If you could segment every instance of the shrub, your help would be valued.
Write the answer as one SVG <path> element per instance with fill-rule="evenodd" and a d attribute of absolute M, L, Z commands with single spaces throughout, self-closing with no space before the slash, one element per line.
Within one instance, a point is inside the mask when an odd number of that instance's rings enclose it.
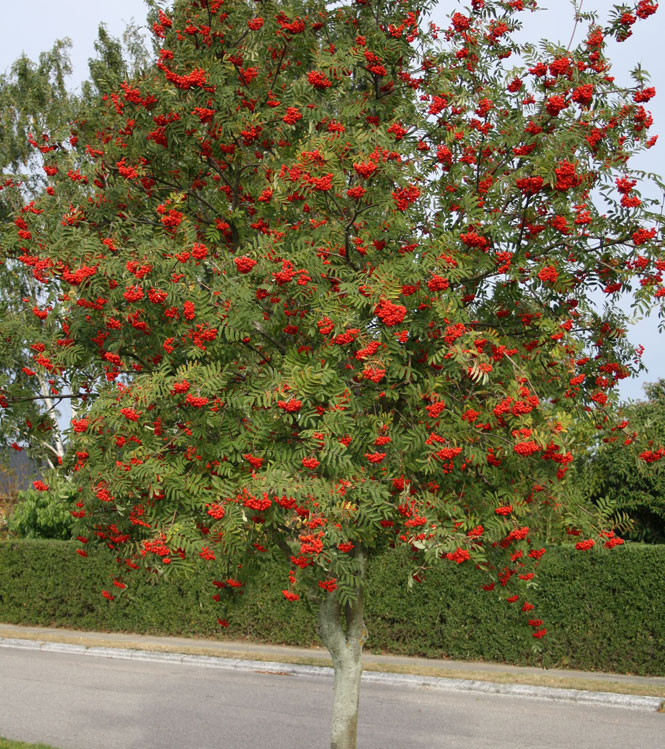
<path fill-rule="evenodd" d="M 66 540 L 72 538 L 73 519 L 70 513 L 74 500 L 75 490 L 66 480 L 62 479 L 50 484 L 48 491 L 37 491 L 33 488 L 18 493 L 18 500 L 7 522 L 9 533 L 22 538 L 33 538 Z"/>
<path fill-rule="evenodd" d="M 369 650 L 435 658 L 451 658 L 656 675 L 665 675 L 665 593 L 662 586 L 665 547 L 631 544 L 609 552 L 603 549 L 582 553 L 566 548 L 552 548 L 543 559 L 531 600 L 548 624 L 547 637 L 535 648 L 519 612 L 471 583 L 473 570 L 442 568 L 429 572 L 428 585 L 408 587 L 408 558 L 390 553 L 378 558 L 368 568 L 367 617 Z M 135 586 L 111 603 L 100 595 L 100 580 L 110 581 L 115 569 L 108 556 L 92 552 L 87 560 L 76 555 L 72 544 L 59 541 L 26 540 L 0 542 L 0 620 L 9 623 L 146 634 L 215 638 L 240 638 L 299 646 L 318 644 L 314 615 L 303 605 L 288 604 L 269 582 L 282 573 L 273 562 L 266 565 L 257 582 L 243 595 L 227 630 L 220 634 L 208 571 L 187 580 L 171 579 L 166 586 L 138 577 Z"/>

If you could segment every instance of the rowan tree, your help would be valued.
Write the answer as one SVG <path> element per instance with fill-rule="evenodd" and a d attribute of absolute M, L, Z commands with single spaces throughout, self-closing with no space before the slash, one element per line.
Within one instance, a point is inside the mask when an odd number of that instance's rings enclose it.
<path fill-rule="evenodd" d="M 282 557 L 291 571 L 278 584 L 289 601 L 304 595 L 318 607 L 319 630 L 335 668 L 332 747 L 355 747 L 364 624 L 363 588 L 366 559 L 380 549 L 405 546 L 413 552 L 413 581 L 421 582 L 434 564 L 475 564 L 498 594 L 522 611 L 536 641 L 546 632 L 527 597 L 547 534 L 572 535 L 579 551 L 622 543 L 565 489 L 573 446 L 568 426 L 580 420 L 604 426 L 618 381 L 630 374 L 635 352 L 625 337 L 625 314 L 611 304 L 618 292 L 634 290 L 635 303 L 648 306 L 663 297 L 661 219 L 641 192 L 629 156 L 653 144 L 646 104 L 653 94 L 641 72 L 629 89 L 616 85 L 605 54 L 607 37 L 625 37 L 633 23 L 657 10 L 648 0 L 626 6 L 603 27 L 594 23 L 576 48 L 519 46 L 512 36 L 533 0 L 476 0 L 455 12 L 445 30 L 423 24 L 423 3 L 362 0 L 347 3 L 181 0 L 168 12 L 152 11 L 158 59 L 144 74 L 107 93 L 93 132 L 43 156 L 53 191 L 20 215 L 19 237 L 7 236 L 3 246 L 45 285 L 61 284 L 57 321 L 48 315 L 32 346 L 38 371 L 69 374 L 77 401 L 69 460 L 79 487 L 80 555 L 94 539 L 106 544 L 119 561 L 119 574 L 103 595 L 111 601 L 131 584 L 131 570 L 142 566 L 163 577 L 206 563 L 223 625 L 224 603 L 238 594 L 264 558 Z M 609 304 L 593 302 L 599 290 Z"/>

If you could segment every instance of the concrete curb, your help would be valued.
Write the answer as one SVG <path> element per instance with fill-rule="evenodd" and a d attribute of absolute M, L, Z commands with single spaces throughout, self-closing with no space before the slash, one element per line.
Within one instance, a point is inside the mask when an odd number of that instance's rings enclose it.
<path fill-rule="evenodd" d="M 650 711 L 658 711 L 665 702 L 659 697 L 513 684 L 486 681 L 387 673 L 374 671 L 365 671 L 362 676 L 363 682 L 392 686 L 435 689 L 445 691 L 461 691 L 531 698 L 554 701 L 600 705 Z M 315 666 L 214 656 L 192 655 L 110 647 L 91 646 L 15 638 L 0 637 L 0 647 L 65 653 L 69 654 L 144 661 L 185 664 L 218 669 L 296 676 L 332 677 L 334 669 L 324 666 Z"/>

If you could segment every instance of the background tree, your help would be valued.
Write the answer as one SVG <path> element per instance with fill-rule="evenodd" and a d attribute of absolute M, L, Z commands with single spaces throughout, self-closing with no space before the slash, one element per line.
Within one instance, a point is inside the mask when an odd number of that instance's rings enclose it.
<path fill-rule="evenodd" d="M 130 80 L 141 76 L 151 63 L 145 37 L 141 29 L 132 23 L 127 26 L 120 40 L 107 33 L 106 25 L 102 23 L 98 29 L 98 37 L 94 44 L 96 56 L 88 61 L 90 79 L 83 82 L 81 87 L 83 100 L 95 104 L 100 96 L 111 90 L 117 89 L 123 81 Z"/>
<path fill-rule="evenodd" d="M 45 155 L 53 189 L 3 242 L 9 256 L 36 270 L 45 288 L 59 287 L 57 315 L 47 315 L 32 345 L 34 366 L 51 376 L 66 373 L 76 408 L 70 464 L 80 492 L 73 513 L 80 521 L 81 556 L 93 537 L 112 549 L 121 566 L 107 599 L 126 590 L 131 570 L 143 566 L 163 577 L 207 563 L 220 605 L 238 593 L 264 558 L 285 559 L 284 596 L 295 602 L 303 594 L 318 608 L 319 630 L 335 668 L 332 746 L 355 746 L 363 637 L 363 580 L 369 555 L 403 543 L 414 553 L 413 581 L 423 581 L 432 564 L 476 564 L 507 602 L 520 607 L 537 641 L 546 633 L 527 598 L 546 536 L 572 534 L 579 550 L 622 543 L 565 486 L 573 446 L 568 426 L 582 419 L 603 427 L 617 382 L 629 374 L 634 351 L 625 338 L 625 314 L 589 301 L 598 288 L 611 296 L 639 279 L 635 301 L 644 306 L 663 296 L 661 218 L 640 194 L 627 158 L 652 143 L 645 103 L 653 95 L 640 76 L 625 90 L 610 77 L 604 41 L 657 9 L 644 0 L 603 28 L 593 24 L 577 49 L 518 47 L 510 38 L 531 1 L 473 2 L 471 11 L 454 13 L 446 30 L 420 28 L 421 3 L 368 0 L 333 7 L 315 2 L 223 4 L 218 0 L 183 0 L 151 17 L 159 55 L 154 67 L 107 94 L 93 124 Z"/>
<path fill-rule="evenodd" d="M 66 88 L 66 77 L 72 73 L 68 53 L 70 40 L 59 40 L 50 51 L 42 54 L 37 65 L 24 56 L 17 60 L 6 74 L 0 77 L 0 169 L 3 176 L 3 188 L 0 192 L 0 222 L 12 222 L 19 209 L 47 189 L 47 176 L 41 168 L 41 149 L 51 148 L 42 136 L 65 125 L 73 118 L 75 99 Z M 21 263 L 9 259 L 3 264 L 0 279 L 0 303 L 5 318 L 0 346 L 2 388 L 16 400 L 12 418 L 3 418 L 0 439 L 5 450 L 11 445 L 20 450 L 30 430 L 29 424 L 35 428 L 30 441 L 33 455 L 40 464 L 45 459 L 52 467 L 64 454 L 64 446 L 57 424 L 54 404 L 47 376 L 42 372 L 36 373 L 30 381 L 18 374 L 30 369 L 31 355 L 28 346 L 34 339 L 36 329 L 22 299 L 38 297 L 39 284 Z M 48 295 L 40 294 L 41 300 L 48 308 Z M 18 217 L 17 229 L 21 231 L 22 219 Z"/>
<path fill-rule="evenodd" d="M 581 489 L 593 502 L 600 503 L 609 500 L 613 505 L 617 517 L 625 526 L 624 537 L 630 540 L 651 543 L 665 543 L 665 478 L 662 465 L 659 461 L 662 456 L 661 448 L 665 445 L 665 381 L 661 380 L 645 385 L 646 399 L 624 404 L 619 412 L 623 419 L 613 427 L 613 432 L 599 439 L 593 451 L 586 460 L 580 462 L 577 473 Z"/>

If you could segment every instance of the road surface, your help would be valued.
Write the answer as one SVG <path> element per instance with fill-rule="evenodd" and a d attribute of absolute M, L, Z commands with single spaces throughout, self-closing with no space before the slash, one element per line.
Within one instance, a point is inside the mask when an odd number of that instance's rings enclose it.
<path fill-rule="evenodd" d="M 333 681 L 323 677 L 298 677 L 261 672 L 261 664 L 257 662 L 255 672 L 236 672 L 185 664 L 125 660 L 0 647 L 0 736 L 24 741 L 49 743 L 60 749 L 304 749 L 327 749 Z M 359 749 L 408 749 L 417 747 L 455 749 L 615 749 L 665 747 L 665 715 L 621 708 L 568 704 L 535 699 L 366 684 L 362 687 L 358 740 Z"/>

